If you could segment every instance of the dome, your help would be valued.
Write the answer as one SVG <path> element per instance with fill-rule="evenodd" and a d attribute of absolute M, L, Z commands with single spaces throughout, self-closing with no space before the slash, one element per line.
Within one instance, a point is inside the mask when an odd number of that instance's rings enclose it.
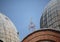
<path fill-rule="evenodd" d="M 16 28 L 9 18 L 3 14 L 1 12 L 0 15 L 0 40 L 4 42 L 19 42 L 19 39 Z"/>

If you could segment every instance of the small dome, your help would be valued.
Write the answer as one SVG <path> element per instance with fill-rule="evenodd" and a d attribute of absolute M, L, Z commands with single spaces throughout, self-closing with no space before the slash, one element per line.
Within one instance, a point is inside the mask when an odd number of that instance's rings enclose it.
<path fill-rule="evenodd" d="M 3 14 L 1 12 L 0 14 L 0 40 L 2 40 L 4 42 L 19 42 L 19 40 L 16 28 L 9 18 Z"/>

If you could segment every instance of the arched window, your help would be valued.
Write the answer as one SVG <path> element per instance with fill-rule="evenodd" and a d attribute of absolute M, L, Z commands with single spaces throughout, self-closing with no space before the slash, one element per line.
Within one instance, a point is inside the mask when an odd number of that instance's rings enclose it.
<path fill-rule="evenodd" d="M 1 39 L 0 42 L 3 42 Z"/>
<path fill-rule="evenodd" d="M 38 41 L 36 42 L 54 42 L 56 41 L 48 40 L 40 40 Z"/>

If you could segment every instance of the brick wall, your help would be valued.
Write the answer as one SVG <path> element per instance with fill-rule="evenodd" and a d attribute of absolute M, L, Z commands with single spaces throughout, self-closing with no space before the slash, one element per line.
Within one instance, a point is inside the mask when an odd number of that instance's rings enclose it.
<path fill-rule="evenodd" d="M 24 39 L 22 42 L 36 42 L 42 40 L 49 40 L 57 42 L 60 42 L 60 32 L 59 32 L 52 30 L 40 30 L 36 31 L 30 34 L 25 38 Z"/>

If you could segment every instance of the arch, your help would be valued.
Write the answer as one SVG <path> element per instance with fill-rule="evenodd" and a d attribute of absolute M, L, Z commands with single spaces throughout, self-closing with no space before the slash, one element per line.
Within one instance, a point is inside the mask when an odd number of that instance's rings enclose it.
<path fill-rule="evenodd" d="M 45 39 L 47 40 L 41 40 L 35 42 L 56 42 L 56 41 Z"/>
<path fill-rule="evenodd" d="M 1 39 L 0 42 L 3 42 Z"/>

